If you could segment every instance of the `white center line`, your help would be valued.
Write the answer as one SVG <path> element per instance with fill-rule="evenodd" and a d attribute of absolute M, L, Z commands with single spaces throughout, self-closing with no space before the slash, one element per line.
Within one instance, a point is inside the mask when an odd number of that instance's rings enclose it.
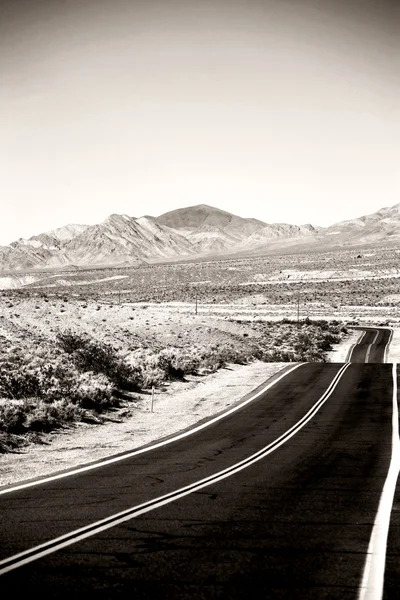
<path fill-rule="evenodd" d="M 351 362 L 351 358 L 355 348 L 356 348 L 357 345 L 359 345 L 366 334 L 366 330 L 364 330 L 355 344 L 353 344 L 350 348 L 347 360 L 346 362 Z"/>
<path fill-rule="evenodd" d="M 392 371 L 393 383 L 393 402 L 392 425 L 392 452 L 390 466 L 380 499 L 378 510 L 373 527 L 367 554 L 362 581 L 359 591 L 359 600 L 381 600 L 383 595 L 387 542 L 394 496 L 400 467 L 399 414 L 397 400 L 397 363 L 394 363 Z"/>
<path fill-rule="evenodd" d="M 368 363 L 371 349 L 372 347 L 375 343 L 379 335 L 379 329 L 376 333 L 374 338 L 370 345 L 369 345 L 367 350 L 365 359 L 365 363 Z"/>

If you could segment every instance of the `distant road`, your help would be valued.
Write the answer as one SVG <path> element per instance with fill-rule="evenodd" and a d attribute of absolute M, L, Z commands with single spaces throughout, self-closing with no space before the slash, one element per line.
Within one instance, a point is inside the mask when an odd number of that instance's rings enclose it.
<path fill-rule="evenodd" d="M 241 408 L 230 410 L 225 416 L 173 441 L 125 454 L 80 471 L 32 485 L 0 489 L 1 536 L 0 541 L 0 589 L 11 598 L 39 591 L 41 598 L 86 597 L 113 598 L 270 599 L 358 599 L 373 528 L 391 462 L 395 387 L 393 365 L 382 364 L 390 331 L 368 328 L 361 342 L 362 350 L 354 347 L 350 357 L 352 364 L 318 363 L 295 366 L 276 377 L 274 386 L 260 386 Z M 389 557 L 385 598 L 397 598 L 398 561 Z M 389 537 L 389 547 L 396 557 L 400 547 L 400 521 Z M 371 594 L 362 600 L 379 598 Z"/>
<path fill-rule="evenodd" d="M 392 333 L 390 329 L 367 327 L 357 327 L 353 329 L 360 329 L 360 337 L 357 344 L 352 347 L 349 354 L 348 359 L 349 362 L 365 363 L 379 363 L 386 362 L 385 354 L 389 343 L 390 342 Z"/>

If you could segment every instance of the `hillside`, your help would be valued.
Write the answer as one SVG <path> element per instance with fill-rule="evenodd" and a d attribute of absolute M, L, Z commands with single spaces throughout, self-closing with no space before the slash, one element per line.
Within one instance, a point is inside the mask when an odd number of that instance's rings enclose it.
<path fill-rule="evenodd" d="M 343 243 L 353 244 L 374 243 L 384 241 L 400 241 L 400 203 L 390 207 L 385 207 L 374 213 L 362 216 L 356 219 L 343 221 L 326 228 L 325 232 L 325 236 L 337 236 L 337 240 Z"/>

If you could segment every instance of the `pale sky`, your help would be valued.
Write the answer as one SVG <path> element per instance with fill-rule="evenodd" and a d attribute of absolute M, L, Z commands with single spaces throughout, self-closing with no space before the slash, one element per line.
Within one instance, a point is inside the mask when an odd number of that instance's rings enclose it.
<path fill-rule="evenodd" d="M 172 209 L 202 203 L 268 222 L 310 223 L 323 225 L 358 216 L 400 202 L 400 1 L 371 0 L 0 0 L 0 245 L 70 223 L 96 224 L 115 212 L 138 217 L 144 214 L 158 215 Z"/>

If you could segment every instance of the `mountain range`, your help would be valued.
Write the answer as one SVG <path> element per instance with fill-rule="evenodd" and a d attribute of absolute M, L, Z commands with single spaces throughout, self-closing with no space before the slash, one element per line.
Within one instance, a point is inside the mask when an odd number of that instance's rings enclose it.
<path fill-rule="evenodd" d="M 7 246 L 0 246 L 0 272 L 40 270 L 47 268 L 105 266 L 133 266 L 148 262 L 174 260 L 183 258 L 255 253 L 301 248 L 305 251 L 323 247 L 352 246 L 400 241 L 400 203 L 390 207 L 383 208 L 375 213 L 351 220 L 343 221 L 326 228 L 309 225 L 294 225 L 282 223 L 268 224 L 256 219 L 239 217 L 228 212 L 203 204 L 170 211 L 158 217 L 146 216 L 137 218 L 123 214 L 112 214 L 99 225 L 69 225 L 25 239 L 21 238 Z"/>

